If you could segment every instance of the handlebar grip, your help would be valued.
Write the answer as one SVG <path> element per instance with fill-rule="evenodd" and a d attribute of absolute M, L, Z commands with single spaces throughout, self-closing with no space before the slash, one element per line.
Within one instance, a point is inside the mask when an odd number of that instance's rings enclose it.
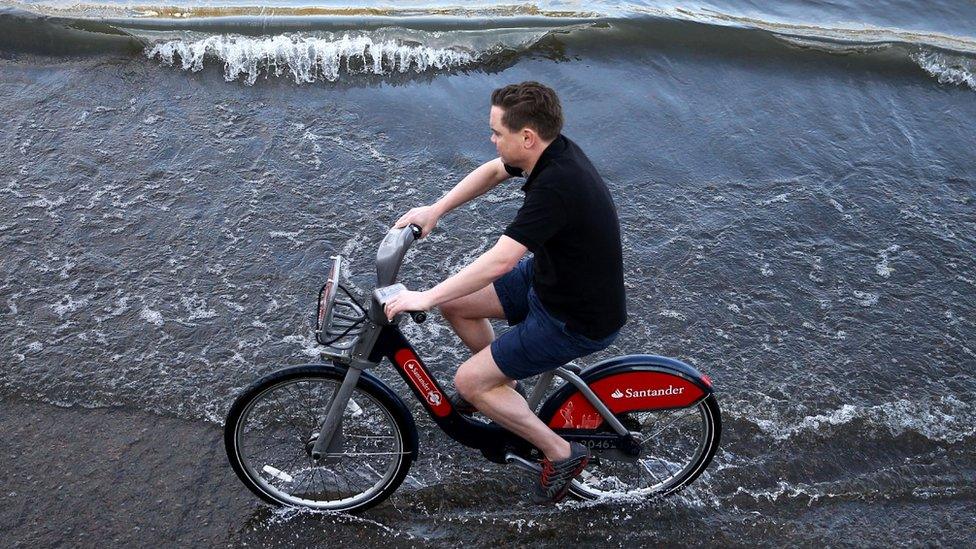
<path fill-rule="evenodd" d="M 411 311 L 409 314 L 416 323 L 423 323 L 427 317 L 427 313 L 424 311 Z"/>

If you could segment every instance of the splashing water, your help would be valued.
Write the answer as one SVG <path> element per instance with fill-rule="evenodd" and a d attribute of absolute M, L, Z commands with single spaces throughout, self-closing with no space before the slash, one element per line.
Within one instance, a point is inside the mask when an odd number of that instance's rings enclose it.
<path fill-rule="evenodd" d="M 976 91 L 976 60 L 966 57 L 949 55 L 936 52 L 922 51 L 916 54 L 912 55 L 912 59 L 917 63 L 929 74 L 937 79 L 940 84 L 967 85 L 972 89 Z"/>
<path fill-rule="evenodd" d="M 193 41 L 173 40 L 159 43 L 147 48 L 146 54 L 150 59 L 159 58 L 165 65 L 173 65 L 179 62 L 184 70 L 201 71 L 208 56 L 218 59 L 224 63 L 224 78 L 230 82 L 242 76 L 246 85 L 253 85 L 260 74 L 265 71 L 276 76 L 288 74 L 298 83 L 311 83 L 321 79 L 333 82 L 338 80 L 341 72 L 382 75 L 413 70 L 418 73 L 433 69 L 440 70 L 461 67 L 477 61 L 485 52 L 470 52 L 454 47 L 440 48 L 402 43 L 394 40 L 374 40 L 368 36 L 352 36 L 347 34 L 337 38 L 325 38 L 294 34 L 283 34 L 275 36 L 256 38 L 228 35 L 217 35 Z"/>

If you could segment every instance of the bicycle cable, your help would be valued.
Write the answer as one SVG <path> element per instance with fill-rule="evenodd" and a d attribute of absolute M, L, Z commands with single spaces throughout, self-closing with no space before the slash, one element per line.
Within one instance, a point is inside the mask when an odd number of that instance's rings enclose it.
<path fill-rule="evenodd" d="M 324 343 L 324 345 L 329 346 L 347 335 L 355 328 L 361 324 L 366 320 L 366 316 L 364 312 L 363 314 L 357 321 L 352 324 L 343 332 L 334 338 Z M 365 311 L 364 307 L 359 302 L 345 287 L 340 284 L 339 289 L 343 291 L 350 300 L 358 307 L 360 311 Z"/>

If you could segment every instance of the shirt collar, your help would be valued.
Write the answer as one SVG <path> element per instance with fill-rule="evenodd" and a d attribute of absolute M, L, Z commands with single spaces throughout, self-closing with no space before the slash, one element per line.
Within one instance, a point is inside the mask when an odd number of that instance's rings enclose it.
<path fill-rule="evenodd" d="M 542 153 L 534 166 L 532 171 L 528 175 L 525 182 L 521 189 L 526 192 L 543 168 L 550 163 L 552 159 L 558 156 L 565 151 L 568 145 L 568 141 L 564 136 L 560 134 L 550 143 Z"/>

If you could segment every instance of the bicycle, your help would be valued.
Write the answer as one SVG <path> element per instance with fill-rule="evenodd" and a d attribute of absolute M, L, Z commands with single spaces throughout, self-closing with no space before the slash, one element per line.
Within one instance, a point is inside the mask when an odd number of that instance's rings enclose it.
<path fill-rule="evenodd" d="M 364 307 L 344 282 L 346 260 L 333 255 L 331 271 L 319 294 L 315 331 L 325 363 L 289 367 L 270 373 L 251 384 L 238 396 L 227 414 L 224 435 L 229 462 L 241 481 L 260 498 L 272 504 L 345 512 L 363 511 L 383 501 L 398 488 L 418 454 L 418 434 L 412 415 L 399 395 L 368 371 L 388 359 L 439 428 L 458 443 L 481 451 L 488 460 L 501 464 L 512 463 L 538 473 L 543 455 L 526 441 L 493 423 L 457 412 L 438 383 L 399 328 L 403 313 L 388 322 L 383 311 L 384 302 L 405 286 L 395 283 L 406 251 L 421 234 L 418 226 L 390 230 L 380 244 L 376 257 L 377 282 L 368 307 Z M 682 361 L 654 355 L 626 355 L 605 360 L 584 369 L 572 363 L 539 376 L 527 400 L 532 411 L 565 439 L 579 442 L 591 449 L 591 462 L 569 490 L 578 498 L 666 496 L 685 487 L 706 470 L 720 442 L 721 415 L 710 379 Z M 415 322 L 424 322 L 425 312 L 409 312 Z M 564 381 L 550 391 L 554 377 Z"/>

